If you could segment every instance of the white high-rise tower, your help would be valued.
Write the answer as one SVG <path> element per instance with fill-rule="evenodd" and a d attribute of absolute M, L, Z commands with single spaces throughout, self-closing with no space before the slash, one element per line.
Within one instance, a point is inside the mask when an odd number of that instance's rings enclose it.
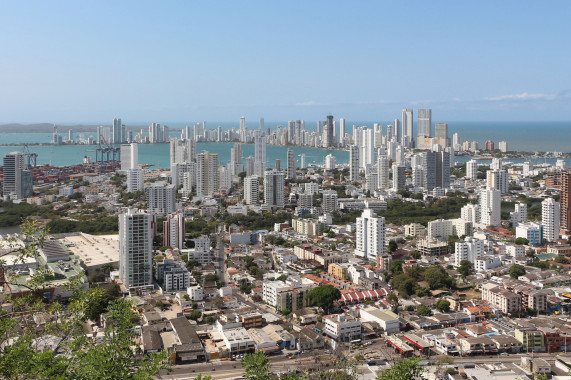
<path fill-rule="evenodd" d="M 132 209 L 128 209 L 126 213 L 119 215 L 119 267 L 120 277 L 126 288 L 130 289 L 147 287 L 152 286 L 152 231 L 153 215 Z"/>
<path fill-rule="evenodd" d="M 552 198 L 546 198 L 542 203 L 542 223 L 544 230 L 544 238 L 548 241 L 553 241 L 559 238 L 560 224 L 560 204 Z"/>
<path fill-rule="evenodd" d="M 363 258 L 367 260 L 375 261 L 377 257 L 383 255 L 385 251 L 385 218 L 378 216 L 372 209 L 365 209 L 360 217 L 356 219 L 356 246 L 355 255 Z"/>
<path fill-rule="evenodd" d="M 254 136 L 255 149 L 254 162 L 254 173 L 260 177 L 263 177 L 266 167 L 266 140 L 264 132 L 261 130 L 256 130 Z"/>

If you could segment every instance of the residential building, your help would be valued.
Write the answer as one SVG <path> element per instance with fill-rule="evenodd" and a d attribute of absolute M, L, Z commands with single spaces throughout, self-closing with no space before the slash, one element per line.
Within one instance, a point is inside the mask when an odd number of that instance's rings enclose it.
<path fill-rule="evenodd" d="M 259 177 L 255 175 L 244 177 L 244 199 L 247 205 L 255 205 L 259 204 Z"/>
<path fill-rule="evenodd" d="M 334 190 L 325 190 L 321 193 L 323 194 L 322 201 L 322 205 L 321 205 L 323 213 L 331 213 L 336 211 L 337 209 L 338 193 Z"/>
<path fill-rule="evenodd" d="M 524 223 L 527 222 L 527 204 L 522 202 L 517 202 L 515 205 L 515 210 L 512 212 L 510 212 L 510 219 L 512 226 L 512 228 L 516 228 L 520 223 Z"/>
<path fill-rule="evenodd" d="M 522 347 L 525 352 L 544 352 L 545 348 L 544 336 L 542 332 L 535 328 L 527 328 L 521 327 L 515 329 L 514 334 L 515 338 L 522 343 Z"/>
<path fill-rule="evenodd" d="M 355 255 L 368 260 L 376 261 L 376 257 L 385 253 L 385 218 L 378 216 L 372 209 L 365 209 L 360 217 L 357 218 L 356 223 L 356 246 Z"/>
<path fill-rule="evenodd" d="M 190 287 L 190 285 L 193 280 L 191 273 L 180 263 L 177 263 L 170 259 L 166 259 L 161 262 L 156 262 L 156 277 L 158 282 L 162 285 L 165 292 L 169 292 L 185 290 Z"/>
<path fill-rule="evenodd" d="M 177 211 L 177 213 L 169 214 L 163 222 L 163 246 L 169 246 L 173 248 L 180 249 L 185 248 L 185 219 L 183 213 Z"/>
<path fill-rule="evenodd" d="M 120 278 L 127 289 L 152 287 L 152 239 L 153 215 L 148 213 L 132 209 L 128 209 L 125 213 L 119 215 L 119 264 Z"/>
<path fill-rule="evenodd" d="M 175 211 L 175 189 L 174 185 L 161 182 L 156 182 L 145 188 L 145 191 L 147 203 L 147 210 L 151 213 L 160 216 L 164 216 Z"/>
<path fill-rule="evenodd" d="M 491 283 L 486 284 L 481 287 L 482 294 L 482 300 L 488 301 L 490 305 L 501 310 L 505 314 L 509 314 L 515 312 L 519 312 L 521 309 L 521 295 L 505 290 L 501 289 L 497 284 Z"/>
<path fill-rule="evenodd" d="M 379 155 L 377 164 L 378 182 L 378 189 L 384 190 L 391 187 L 389 177 L 389 158 L 383 155 Z"/>
<path fill-rule="evenodd" d="M 413 236 L 411 237 L 424 236 L 426 233 L 426 227 L 419 223 L 412 223 L 404 226 L 405 232 L 405 236 Z"/>
<path fill-rule="evenodd" d="M 524 238 L 528 240 L 529 244 L 534 245 L 541 245 L 544 238 L 543 225 L 538 223 L 528 222 L 526 223 L 520 223 L 516 228 L 516 238 Z"/>
<path fill-rule="evenodd" d="M 560 222 L 560 207 L 559 203 L 552 198 L 546 198 L 542 203 L 542 216 L 543 234 L 543 238 L 550 242 L 555 240 L 559 238 Z"/>
<path fill-rule="evenodd" d="M 194 245 L 194 248 L 186 249 L 181 249 L 181 255 L 187 255 L 189 261 L 193 260 L 198 262 L 200 266 L 209 265 L 212 263 L 212 256 L 210 250 L 210 239 L 207 235 L 203 235 L 199 237 L 191 240 Z"/>
<path fill-rule="evenodd" d="M 472 222 L 467 221 L 462 219 L 451 219 L 447 220 L 441 219 L 428 222 L 428 232 L 427 237 L 433 239 L 437 239 L 435 238 L 446 240 L 449 236 L 454 235 L 459 237 L 464 236 L 471 236 L 473 228 Z"/>
<path fill-rule="evenodd" d="M 417 125 L 418 131 L 418 140 L 425 137 L 432 138 L 432 128 L 431 124 L 432 122 L 431 113 L 431 109 L 417 109 L 418 121 Z"/>
<path fill-rule="evenodd" d="M 392 172 L 393 176 L 392 180 L 393 184 L 392 183 L 392 188 L 397 191 L 406 190 L 406 168 L 402 165 L 398 165 L 398 164 L 392 166 Z"/>
<path fill-rule="evenodd" d="M 211 196 L 219 190 L 218 156 L 218 154 L 211 154 L 207 152 L 197 155 L 197 165 L 196 172 L 197 176 L 196 189 L 197 195 L 202 197 Z"/>
<path fill-rule="evenodd" d="M 294 152 L 292 149 L 288 149 L 287 152 L 287 173 L 286 178 L 289 179 L 296 179 L 296 162 Z"/>
<path fill-rule="evenodd" d="M 274 206 L 280 208 L 284 208 L 284 195 L 285 177 L 284 173 L 276 170 L 269 170 L 264 173 L 264 200 L 265 204 L 271 207 Z"/>
<path fill-rule="evenodd" d="M 21 199 L 30 197 L 33 193 L 33 179 L 31 171 L 27 170 L 24 153 L 18 152 L 12 152 L 5 155 L 3 159 L 3 194 L 5 199 Z"/>
<path fill-rule="evenodd" d="M 325 158 L 325 169 L 329 170 L 333 170 L 336 169 L 336 158 L 332 154 L 328 154 Z"/>
<path fill-rule="evenodd" d="M 355 145 L 351 145 L 349 149 L 350 156 L 349 160 L 350 168 L 350 176 L 349 181 L 351 182 L 355 182 L 359 181 L 360 162 L 359 159 L 359 146 Z"/>
<path fill-rule="evenodd" d="M 480 195 L 479 207 L 480 215 L 479 222 L 487 226 L 495 226 L 501 224 L 501 191 L 494 189 L 487 189 L 485 190 L 481 190 Z"/>
<path fill-rule="evenodd" d="M 340 341 L 349 341 L 361 338 L 361 321 L 349 314 L 338 314 L 325 317 L 323 320 L 325 327 L 324 333 L 331 337 L 333 339 Z"/>
<path fill-rule="evenodd" d="M 469 261 L 474 264 L 477 259 L 485 255 L 485 246 L 484 241 L 476 238 L 470 237 L 466 237 L 464 241 L 455 243 L 455 247 L 454 260 L 456 266 L 460 266 L 462 261 L 465 260 Z"/>
<path fill-rule="evenodd" d="M 478 168 L 478 164 L 476 160 L 471 160 L 466 163 L 466 174 L 465 178 L 473 180 L 477 179 Z"/>
<path fill-rule="evenodd" d="M 255 152 L 254 159 L 254 172 L 253 174 L 259 177 L 263 177 L 266 169 L 266 137 L 263 130 L 255 130 L 254 135 Z"/>

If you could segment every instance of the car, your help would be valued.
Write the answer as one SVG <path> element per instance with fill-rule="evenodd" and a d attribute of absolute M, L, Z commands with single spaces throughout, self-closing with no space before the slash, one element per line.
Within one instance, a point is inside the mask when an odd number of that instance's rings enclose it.
<path fill-rule="evenodd" d="M 506 356 L 510 355 L 506 352 L 503 352 L 499 355 Z"/>
<path fill-rule="evenodd" d="M 236 361 L 236 359 L 237 358 L 234 357 L 230 358 L 230 361 Z"/>

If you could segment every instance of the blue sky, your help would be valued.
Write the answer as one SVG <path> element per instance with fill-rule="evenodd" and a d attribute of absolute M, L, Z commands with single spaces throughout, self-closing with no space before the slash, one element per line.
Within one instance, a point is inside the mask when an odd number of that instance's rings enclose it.
<path fill-rule="evenodd" d="M 150 1 L 28 1 L 3 3 L 0 15 L 0 122 L 109 122 L 118 115 L 127 123 L 158 121 L 237 121 L 243 114 L 249 121 L 263 117 L 270 122 L 294 119 L 318 120 L 329 113 L 352 120 L 384 121 L 399 117 L 402 107 L 433 108 L 433 121 L 571 121 L 571 51 L 569 47 L 571 2 L 491 1 L 466 2 L 462 1 L 293 1 L 289 2 L 255 1 L 164 2 Z"/>

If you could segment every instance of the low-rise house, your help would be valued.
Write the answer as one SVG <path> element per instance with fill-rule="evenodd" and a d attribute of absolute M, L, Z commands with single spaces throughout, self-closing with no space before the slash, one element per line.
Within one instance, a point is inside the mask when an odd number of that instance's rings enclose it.
<path fill-rule="evenodd" d="M 339 314 L 337 315 L 332 315 L 324 318 L 325 328 L 324 332 L 333 339 L 341 341 L 349 341 L 361 338 L 361 321 L 348 314 Z"/>
<path fill-rule="evenodd" d="M 325 342 L 323 336 L 312 329 L 307 327 L 302 328 L 297 334 L 293 333 L 296 337 L 297 348 L 300 350 L 307 350 L 323 348 Z"/>
<path fill-rule="evenodd" d="M 514 337 L 507 335 L 494 335 L 489 337 L 495 342 L 497 350 L 501 352 L 515 353 L 519 353 L 522 347 L 522 343 Z"/>

